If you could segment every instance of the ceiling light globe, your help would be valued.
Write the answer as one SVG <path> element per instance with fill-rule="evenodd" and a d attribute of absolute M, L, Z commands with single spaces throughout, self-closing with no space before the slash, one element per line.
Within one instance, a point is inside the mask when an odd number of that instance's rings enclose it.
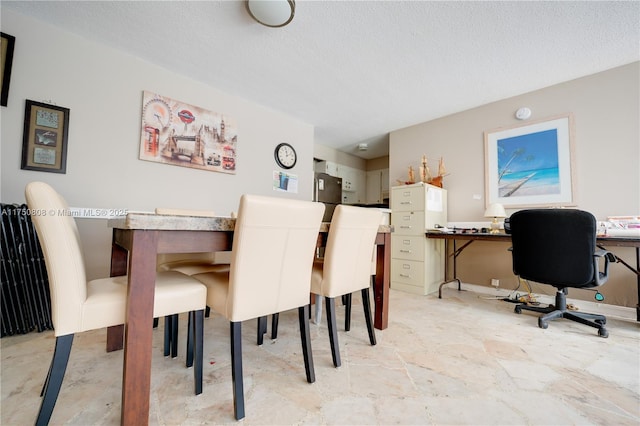
<path fill-rule="evenodd" d="M 254 20 L 266 26 L 275 28 L 285 26 L 293 19 L 295 12 L 295 0 L 246 0 L 246 6 L 247 10 Z"/>

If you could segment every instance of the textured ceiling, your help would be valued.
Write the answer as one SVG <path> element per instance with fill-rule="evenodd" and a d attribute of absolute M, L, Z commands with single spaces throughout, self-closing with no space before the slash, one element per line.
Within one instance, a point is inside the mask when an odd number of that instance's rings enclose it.
<path fill-rule="evenodd" d="M 242 1 L 96 1 L 14 2 L 3 0 L 0 5 L 112 47 L 236 95 L 290 115 L 315 126 L 315 142 L 368 159 L 388 154 L 388 135 L 390 131 L 639 60 L 640 56 L 640 1 L 593 2 L 385 1 L 296 1 L 296 18 L 285 28 L 268 28 L 251 20 Z M 358 143 L 369 142 L 370 149 L 365 152 L 356 150 Z"/>

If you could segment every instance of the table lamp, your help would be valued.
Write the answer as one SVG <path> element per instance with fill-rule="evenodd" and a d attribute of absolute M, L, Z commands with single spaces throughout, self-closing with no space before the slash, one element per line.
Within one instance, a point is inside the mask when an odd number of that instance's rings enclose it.
<path fill-rule="evenodd" d="M 494 203 L 489 205 L 485 211 L 484 216 L 489 218 L 493 218 L 493 219 L 490 225 L 490 233 L 495 234 L 500 232 L 501 225 L 498 221 L 498 218 L 506 218 L 506 213 L 503 205 L 499 203 Z"/>

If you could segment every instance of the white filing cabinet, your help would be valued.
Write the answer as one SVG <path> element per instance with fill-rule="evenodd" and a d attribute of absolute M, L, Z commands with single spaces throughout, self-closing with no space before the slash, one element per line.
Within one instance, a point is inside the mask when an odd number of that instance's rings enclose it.
<path fill-rule="evenodd" d="M 444 280 L 445 249 L 443 240 L 427 239 L 425 233 L 425 229 L 433 229 L 435 225 L 446 226 L 447 222 L 447 193 L 444 189 L 423 183 L 393 187 L 391 193 L 391 223 L 394 228 L 391 238 L 391 287 L 400 290 L 412 293 L 425 295 L 437 291 L 439 286 Z"/>

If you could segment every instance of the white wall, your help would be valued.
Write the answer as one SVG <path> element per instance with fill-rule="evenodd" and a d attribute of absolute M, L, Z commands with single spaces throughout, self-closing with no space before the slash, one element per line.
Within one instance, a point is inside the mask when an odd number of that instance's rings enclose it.
<path fill-rule="evenodd" d="M 281 113 L 221 91 L 105 46 L 90 42 L 45 23 L 2 9 L 2 31 L 16 37 L 16 41 L 8 106 L 1 109 L 1 171 L 0 198 L 3 203 L 24 203 L 24 187 L 29 181 L 40 180 L 50 183 L 65 197 L 71 206 L 152 210 L 157 206 L 211 209 L 222 215 L 235 211 L 241 193 L 251 193 L 311 200 L 313 180 L 313 126 Z M 138 160 L 143 89 L 232 117 L 238 126 L 237 171 L 232 175 Z M 70 108 L 70 119 L 66 174 L 20 170 L 25 99 L 49 103 Z M 87 264 L 90 277 L 108 273 L 111 232 L 102 220 L 82 220 L 79 224 L 88 254 Z M 299 176 L 298 194 L 283 194 L 272 190 L 272 172 L 278 169 L 274 161 L 273 149 L 279 142 L 289 142 L 297 149 L 298 161 L 291 173 Z"/>
<path fill-rule="evenodd" d="M 640 215 L 640 62 L 627 65 L 486 105 L 456 114 L 395 131 L 390 133 L 390 178 L 392 185 L 396 185 L 396 178 L 406 180 L 408 166 L 412 165 L 416 171 L 423 153 L 435 162 L 429 163 L 433 171 L 437 165 L 436 158 L 444 157 L 449 175 L 444 177 L 444 188 L 448 190 L 448 202 L 449 222 L 487 222 L 484 216 L 484 131 L 521 124 L 513 115 L 519 107 L 528 106 L 533 112 L 532 121 L 571 112 L 575 120 L 576 207 L 592 212 L 600 221 L 611 215 Z M 489 286 L 490 278 L 499 278 L 506 288 L 518 285 L 511 271 L 511 260 L 504 246 L 488 243 L 474 243 L 460 256 L 458 274 L 467 282 Z M 613 265 L 611 281 L 601 290 L 608 296 L 606 303 L 633 306 L 637 303 L 636 276 L 621 265 Z M 611 248 L 630 264 L 636 265 L 633 249 Z M 592 301 L 593 296 L 591 292 L 584 295 Z M 546 291 L 541 286 L 536 291 Z"/>

